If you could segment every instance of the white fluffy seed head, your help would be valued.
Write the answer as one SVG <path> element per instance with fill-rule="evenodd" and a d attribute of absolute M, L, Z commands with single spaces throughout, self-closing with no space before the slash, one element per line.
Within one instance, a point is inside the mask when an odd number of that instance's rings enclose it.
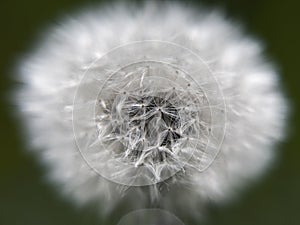
<path fill-rule="evenodd" d="M 79 204 L 106 199 L 106 206 L 117 203 L 122 195 L 139 196 L 140 201 L 129 201 L 137 207 L 148 204 L 142 186 L 148 185 L 148 196 L 157 199 L 167 209 L 192 208 L 208 199 L 219 201 L 228 198 L 243 182 L 261 174 L 274 154 L 274 146 L 283 136 L 287 105 L 279 89 L 276 70 L 261 56 L 262 48 L 258 42 L 243 35 L 238 27 L 230 23 L 217 12 L 194 11 L 177 4 L 167 4 L 161 5 L 150 3 L 142 7 L 130 8 L 123 5 L 86 11 L 52 29 L 42 44 L 20 65 L 20 74 L 24 85 L 18 92 L 17 100 L 29 131 L 32 145 L 49 168 L 49 176 L 67 196 L 72 196 Z"/>

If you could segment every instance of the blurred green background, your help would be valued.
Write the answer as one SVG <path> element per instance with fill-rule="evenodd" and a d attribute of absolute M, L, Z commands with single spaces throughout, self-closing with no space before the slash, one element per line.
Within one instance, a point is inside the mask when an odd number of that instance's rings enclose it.
<path fill-rule="evenodd" d="M 12 91 L 17 88 L 16 77 L 13 71 L 14 66 L 19 57 L 30 50 L 40 33 L 45 27 L 58 23 L 60 16 L 71 14 L 73 10 L 100 1 L 62 0 L 58 1 L 48 0 L 41 1 L 35 0 L 18 1 L 14 0 L 1 0 L 0 5 L 1 12 L 0 59 L 0 146 L 1 150 L 0 163 L 0 225 L 60 225 L 109 224 L 116 225 L 121 216 L 117 213 L 113 214 L 109 221 L 99 218 L 93 206 L 78 210 L 69 202 L 59 196 L 53 186 L 47 184 L 43 179 L 45 171 L 34 156 L 28 153 L 28 149 L 24 135 L 25 131 L 19 126 L 20 120 L 16 115 L 16 108 L 9 99 Z M 223 207 L 213 205 L 209 208 L 207 218 L 203 221 L 186 224 L 222 225 L 300 225 L 300 137 L 298 138 L 300 120 L 297 116 L 299 108 L 300 96 L 299 86 L 300 82 L 300 2 L 295 0 L 246 0 L 212 1 L 194 1 L 193 4 L 203 3 L 207 6 L 224 8 L 230 17 L 243 23 L 247 31 L 266 42 L 266 56 L 278 63 L 282 76 L 283 87 L 294 108 L 290 118 L 289 134 L 287 140 L 279 146 L 279 156 L 276 164 L 263 179 L 249 189 L 237 200 Z"/>

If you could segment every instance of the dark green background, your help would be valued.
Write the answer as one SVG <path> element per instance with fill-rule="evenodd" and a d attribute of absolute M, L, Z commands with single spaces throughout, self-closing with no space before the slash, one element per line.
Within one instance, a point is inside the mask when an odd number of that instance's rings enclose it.
<path fill-rule="evenodd" d="M 0 167 L 0 225 L 51 225 L 116 224 L 120 215 L 115 212 L 107 222 L 98 217 L 96 211 L 92 206 L 81 210 L 77 209 L 69 202 L 61 198 L 54 188 L 43 180 L 44 169 L 38 164 L 38 160 L 28 153 L 28 149 L 24 135 L 25 131 L 19 126 L 20 121 L 16 115 L 16 108 L 9 99 L 10 94 L 17 85 L 13 69 L 17 59 L 23 54 L 29 50 L 42 30 L 49 25 L 57 23 L 59 17 L 94 1 L 64 0 L 57 1 L 49 0 L 9 0 L 2 0 L 0 4 L 1 11 L 0 16 L 0 41 L 1 45 L 0 52 L 0 89 L 1 93 L 0 118 L 0 146 L 1 150 Z M 223 207 L 211 206 L 206 220 L 193 224 L 214 225 L 300 225 L 300 175 L 300 137 L 298 138 L 300 120 L 297 116 L 299 112 L 300 89 L 299 85 L 300 77 L 299 71 L 300 65 L 300 5 L 297 0 L 233 0 L 229 1 L 206 1 L 206 6 L 222 6 L 231 18 L 241 21 L 249 32 L 262 39 L 267 45 L 266 53 L 268 57 L 278 63 L 282 76 L 282 84 L 293 107 L 293 111 L 290 117 L 289 135 L 286 141 L 278 147 L 280 153 L 276 164 L 262 180 L 250 188 L 237 200 Z"/>

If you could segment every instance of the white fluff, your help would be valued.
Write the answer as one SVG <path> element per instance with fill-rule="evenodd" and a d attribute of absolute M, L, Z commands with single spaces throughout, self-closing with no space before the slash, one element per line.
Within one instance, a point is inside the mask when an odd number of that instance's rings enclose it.
<path fill-rule="evenodd" d="M 148 204 L 148 198 L 159 202 L 162 207 L 184 213 L 196 209 L 196 205 L 202 204 L 209 200 L 219 202 L 231 196 L 245 182 L 261 174 L 268 165 L 274 154 L 274 146 L 283 136 L 287 105 L 278 86 L 277 71 L 263 58 L 261 44 L 251 38 L 245 37 L 238 26 L 229 22 L 218 12 L 195 11 L 177 4 L 151 4 L 140 7 L 130 7 L 119 4 L 99 9 L 87 10 L 63 22 L 49 31 L 45 39 L 20 65 L 20 76 L 24 85 L 18 92 L 17 101 L 23 114 L 32 147 L 49 168 L 49 177 L 66 196 L 70 196 L 80 204 L 92 201 L 99 202 L 104 208 L 109 209 L 125 195 L 125 199 L 136 208 L 143 207 Z M 215 130 L 220 146 L 214 146 L 200 160 L 198 156 L 203 149 L 199 148 L 194 151 L 188 162 L 173 164 L 178 158 L 170 160 L 170 156 L 160 164 L 167 171 L 169 164 L 175 165 L 177 174 L 163 179 L 151 160 L 151 156 L 132 160 L 137 169 L 143 164 L 151 171 L 147 188 L 140 187 L 126 172 L 122 172 L 123 184 L 109 176 L 119 168 L 111 167 L 109 155 L 104 153 L 108 148 L 97 148 L 99 152 L 90 153 L 93 167 L 99 163 L 100 175 L 91 169 L 83 159 L 78 149 L 73 132 L 72 113 L 77 116 L 73 126 L 79 126 L 79 139 L 100 135 L 91 130 L 93 117 L 86 121 L 87 114 L 82 114 L 82 120 L 79 111 L 74 112 L 74 108 L 94 106 L 94 99 L 89 99 L 96 87 L 94 83 L 88 82 L 84 84 L 80 83 L 87 71 L 95 70 L 99 76 L 98 83 L 104 82 L 103 73 L 107 73 L 106 66 L 115 65 L 114 59 L 121 64 L 131 61 L 131 57 L 139 57 L 140 51 L 133 51 L 125 57 L 108 58 L 102 66 L 95 66 L 109 51 L 120 46 L 151 40 L 162 43 L 167 49 L 145 48 L 144 57 L 152 54 L 163 60 L 172 62 L 180 68 L 185 66 L 184 61 L 189 61 L 180 53 L 192 52 L 200 58 L 212 77 L 200 75 L 194 78 L 204 84 L 204 91 L 212 101 L 220 102 L 222 110 L 214 115 L 214 119 L 206 128 Z M 177 91 L 184 101 L 174 105 L 181 106 L 191 99 L 200 95 L 197 90 L 189 94 L 184 88 Z M 164 83 L 160 91 L 147 89 L 149 96 L 154 95 L 163 98 L 171 91 L 169 83 Z M 87 105 L 73 105 L 74 97 L 79 86 L 82 94 L 74 99 Z M 195 120 L 195 130 L 203 135 L 203 131 L 199 127 L 200 120 Z M 113 101 L 116 96 L 108 90 L 105 98 Z M 169 49 L 175 47 L 173 58 L 166 58 Z M 109 84 L 120 89 L 119 78 Z M 98 116 L 104 115 L 103 110 L 106 106 L 104 102 Z M 98 131 L 102 131 L 109 122 L 100 125 Z M 115 156 L 121 159 L 126 158 L 123 154 Z M 198 63 L 192 59 L 191 66 Z M 134 83 L 132 87 L 129 92 L 135 90 Z M 167 74 L 172 70 L 164 69 Z M 125 103 L 119 103 L 124 108 Z M 177 80 L 178 85 L 183 85 Z"/>

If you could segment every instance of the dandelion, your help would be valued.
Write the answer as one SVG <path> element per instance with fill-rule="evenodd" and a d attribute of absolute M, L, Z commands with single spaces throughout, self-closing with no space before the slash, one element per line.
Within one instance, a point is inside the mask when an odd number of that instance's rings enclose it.
<path fill-rule="evenodd" d="M 24 117 L 32 146 L 49 168 L 49 177 L 66 196 L 70 196 L 81 205 L 90 202 L 98 202 L 108 210 L 124 198 L 136 208 L 145 207 L 150 200 L 167 209 L 190 213 L 209 200 L 220 202 L 229 198 L 243 184 L 261 174 L 270 163 L 274 153 L 274 146 L 283 136 L 287 105 L 280 91 L 277 72 L 263 57 L 261 43 L 245 36 L 237 25 L 228 21 L 220 12 L 196 11 L 178 4 L 159 4 L 149 3 L 140 7 L 132 8 L 120 4 L 105 8 L 88 10 L 67 20 L 50 31 L 43 42 L 20 64 L 20 75 L 24 85 L 19 91 L 17 100 Z"/>

